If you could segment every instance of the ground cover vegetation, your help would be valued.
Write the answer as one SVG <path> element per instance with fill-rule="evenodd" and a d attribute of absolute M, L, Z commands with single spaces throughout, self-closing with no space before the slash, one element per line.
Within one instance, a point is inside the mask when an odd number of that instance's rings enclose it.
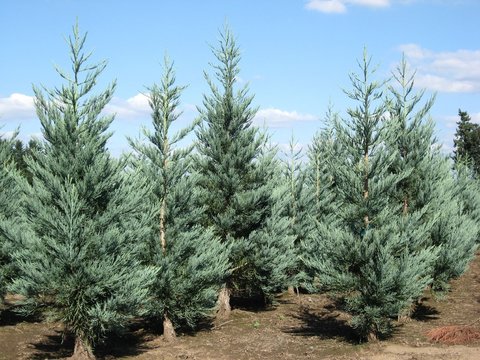
<path fill-rule="evenodd" d="M 35 103 L 44 138 L 24 145 L 15 137 L 0 140 L 0 299 L 8 293 L 16 295 L 16 309 L 23 314 L 40 314 L 63 324 L 65 334 L 74 338 L 74 358 L 95 358 L 95 347 L 113 332 L 122 332 L 133 319 L 145 319 L 163 331 L 164 338 L 173 341 L 178 330 L 196 328 L 215 321 L 218 327 L 228 319 L 234 301 L 251 301 L 264 308 L 275 304 L 275 296 L 288 289 L 295 292 L 319 292 L 331 295 L 338 307 L 350 314 L 350 324 L 360 340 L 384 339 L 392 334 L 392 319 L 409 319 L 427 290 L 438 296 L 448 296 L 449 282 L 464 273 L 477 248 L 480 229 L 480 190 L 477 177 L 478 128 L 465 111 L 460 113 L 453 161 L 441 151 L 434 134 L 434 124 L 429 114 L 436 97 L 425 98 L 424 91 L 414 91 L 415 74 L 410 72 L 404 58 L 389 79 L 378 79 L 373 61 L 365 49 L 356 71 L 350 74 L 351 88 L 344 91 L 351 104 L 342 116 L 331 107 L 304 155 L 292 136 L 289 150 L 282 154 L 271 142 L 267 132 L 252 125 L 257 109 L 247 86 L 239 86 L 241 52 L 230 29 L 225 26 L 213 51 L 212 72 L 204 71 L 209 90 L 198 107 L 198 118 L 183 130 L 173 131 L 180 115 L 182 86 L 176 84 L 174 64 L 166 57 L 160 82 L 145 88 L 151 110 L 151 127 L 143 129 L 139 137 L 128 139 L 132 152 L 116 160 L 108 152 L 109 127 L 114 118 L 101 113 L 114 94 L 115 81 L 99 92 L 95 84 L 108 63 L 89 63 L 92 54 L 84 51 L 86 38 L 75 25 L 68 43 L 72 70 L 56 69 L 64 84 L 57 88 L 34 87 Z M 188 136 L 195 138 L 189 145 L 182 146 Z"/>

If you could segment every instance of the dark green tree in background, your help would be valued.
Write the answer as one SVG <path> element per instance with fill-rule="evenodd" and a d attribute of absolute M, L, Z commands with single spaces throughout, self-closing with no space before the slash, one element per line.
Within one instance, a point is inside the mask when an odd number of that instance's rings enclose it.
<path fill-rule="evenodd" d="M 229 252 L 229 261 L 232 272 L 220 294 L 218 318 L 227 317 L 230 311 L 230 293 L 233 289 L 238 294 L 249 296 L 261 296 L 266 303 L 272 302 L 273 294 L 287 284 L 287 269 L 291 268 L 293 260 L 293 238 L 289 233 L 289 219 L 282 215 L 282 209 L 277 203 L 283 199 L 275 189 L 278 181 L 274 180 L 278 166 L 274 153 L 267 148 L 268 138 L 251 124 L 257 110 L 252 105 L 253 96 L 248 95 L 248 86 L 235 90 L 239 71 L 240 51 L 231 32 L 228 28 L 222 33 L 218 48 L 212 50 L 218 63 L 213 65 L 214 79 L 205 74 L 211 93 L 204 96 L 203 105 L 199 110 L 202 122 L 196 133 L 198 139 L 196 167 L 199 173 L 199 184 L 201 191 L 200 201 L 206 208 L 204 224 L 213 226 L 215 234 Z"/>
<path fill-rule="evenodd" d="M 204 208 L 197 206 L 196 195 L 196 175 L 193 171 L 190 155 L 193 145 L 186 148 L 180 148 L 178 143 L 190 133 L 193 125 L 172 134 L 172 129 L 181 114 L 178 108 L 183 87 L 175 85 L 175 75 L 172 64 L 165 58 L 164 73 L 160 85 L 154 84 L 148 91 L 149 102 L 152 112 L 153 131 L 143 130 L 146 141 L 130 140 L 131 145 L 138 155 L 133 164 L 143 173 L 147 182 L 153 185 L 150 206 L 155 212 L 148 241 L 147 262 L 160 270 L 152 287 L 152 298 L 148 307 L 149 316 L 164 322 L 164 338 L 171 341 L 175 336 L 175 328 L 181 326 L 196 327 L 200 321 L 210 317 L 213 313 L 219 291 L 228 273 L 228 254 L 225 248 L 214 234 L 212 228 L 204 228 L 201 224 Z"/>
<path fill-rule="evenodd" d="M 466 161 L 474 170 L 477 175 L 479 174 L 480 170 L 480 127 L 477 123 L 472 123 L 471 118 L 468 113 L 459 109 L 458 116 L 459 114 L 460 119 L 457 123 L 457 128 L 454 140 L 454 159 L 457 164 L 460 161 Z"/>
<path fill-rule="evenodd" d="M 109 331 L 122 329 L 127 321 L 144 309 L 150 286 L 155 275 L 155 270 L 141 265 L 139 259 L 142 245 L 140 241 L 148 235 L 150 222 L 148 209 L 144 203 L 147 186 L 137 175 L 124 173 L 122 163 L 111 158 L 106 145 L 110 135 L 107 131 L 114 116 L 100 116 L 102 111 L 113 95 L 115 82 L 97 95 L 90 95 L 107 63 L 87 64 L 91 54 L 83 53 L 86 35 L 80 35 L 77 24 L 73 29 L 73 36 L 68 39 L 71 63 L 71 72 L 56 69 L 66 84 L 53 90 L 34 88 L 36 108 L 45 141 L 40 150 L 33 151 L 33 156 L 26 159 L 28 170 L 32 175 L 32 185 L 22 184 L 27 200 L 24 215 L 26 227 L 15 235 L 26 245 L 14 254 L 21 272 L 9 290 L 24 297 L 20 303 L 27 314 L 41 309 L 45 315 L 64 324 L 66 332 L 73 334 L 75 338 L 74 358 L 94 358 L 92 349 Z"/>

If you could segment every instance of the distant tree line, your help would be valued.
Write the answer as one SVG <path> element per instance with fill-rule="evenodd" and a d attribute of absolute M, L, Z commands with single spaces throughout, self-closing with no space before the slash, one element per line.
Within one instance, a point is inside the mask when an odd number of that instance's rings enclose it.
<path fill-rule="evenodd" d="M 176 132 L 171 131 L 180 114 L 181 94 L 185 86 L 177 85 L 173 63 L 166 57 L 160 80 L 147 88 L 153 129 L 142 129 L 140 137 L 128 139 L 133 152 L 118 159 L 111 157 L 106 146 L 114 116 L 101 114 L 115 92 L 114 81 L 104 91 L 92 93 L 107 62 L 90 63 L 90 53 L 83 52 L 86 38 L 75 25 L 68 43 L 72 65 L 70 73 L 57 69 L 64 85 L 54 89 L 34 88 L 37 111 L 44 139 L 24 145 L 14 137 L 0 141 L 0 295 L 18 294 L 17 309 L 24 314 L 40 313 L 65 325 L 65 331 L 75 337 L 74 358 L 94 358 L 94 347 L 112 332 L 123 332 L 131 319 L 138 316 L 161 326 L 165 339 L 174 341 L 177 329 L 195 329 L 207 320 L 224 322 L 237 298 L 247 298 L 267 307 L 275 303 L 275 296 L 287 289 L 330 293 L 352 315 L 351 324 L 362 340 L 382 339 L 392 333 L 392 319 L 411 317 L 425 290 L 438 294 L 448 293 L 450 280 L 462 275 L 475 253 L 480 229 L 479 186 L 474 172 L 478 129 L 463 112 L 455 142 L 455 160 L 464 159 L 454 164 L 435 142 L 433 121 L 428 114 L 436 99 L 414 91 L 414 79 L 404 58 L 388 80 L 378 79 L 369 55 L 365 51 L 356 72 L 350 73 L 351 89 L 344 91 L 352 103 L 343 117 L 331 108 L 303 158 L 292 139 L 289 150 L 281 161 L 266 132 L 251 124 L 257 110 L 247 87 L 238 85 L 240 51 L 232 32 L 225 27 L 213 52 L 212 71 L 204 74 L 210 90 L 198 107 L 199 117 L 189 126 Z M 180 141 L 193 132 L 196 141 L 183 148 Z"/>

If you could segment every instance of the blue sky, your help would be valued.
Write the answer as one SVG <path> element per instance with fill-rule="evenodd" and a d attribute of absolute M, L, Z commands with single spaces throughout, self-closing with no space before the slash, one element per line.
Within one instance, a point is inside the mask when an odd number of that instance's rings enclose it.
<path fill-rule="evenodd" d="M 64 37 L 69 35 L 77 17 L 81 31 L 88 31 L 86 50 L 94 50 L 93 60 L 108 59 L 109 63 L 98 84 L 98 91 L 115 78 L 118 83 L 115 98 L 105 111 L 118 114 L 111 128 L 115 133 L 108 146 L 115 155 L 128 148 L 125 135 L 138 136 L 140 126 L 150 124 L 148 104 L 141 94 L 149 86 L 160 79 L 163 56 L 167 52 L 174 61 L 179 85 L 188 85 L 181 99 L 184 112 L 179 125 L 189 123 L 196 115 L 196 106 L 201 105 L 202 94 L 209 91 L 202 72 L 210 72 L 209 62 L 214 61 L 209 46 L 217 43 L 220 30 L 227 21 L 236 36 L 242 52 L 240 83 L 248 82 L 259 111 L 255 123 L 267 125 L 275 143 L 287 144 L 292 131 L 302 145 L 308 144 L 316 130 L 322 126 L 321 120 L 330 102 L 342 116 L 352 103 L 341 90 L 349 88 L 348 73 L 357 70 L 356 60 L 361 57 L 365 45 L 378 67 L 378 79 L 389 76 L 404 52 L 411 67 L 417 70 L 417 87 L 427 89 L 427 94 L 437 91 L 437 100 L 431 114 L 437 125 L 437 135 L 447 151 L 451 149 L 458 109 L 467 110 L 475 121 L 480 122 L 480 31 L 478 27 L 480 1 L 476 0 L 179 0 L 152 1 L 94 0 L 0 0 L 0 123 L 3 133 L 9 133 L 19 126 L 22 140 L 40 133 L 40 126 L 33 107 L 32 84 L 54 87 L 62 84 L 52 65 L 68 68 L 68 52 Z"/>

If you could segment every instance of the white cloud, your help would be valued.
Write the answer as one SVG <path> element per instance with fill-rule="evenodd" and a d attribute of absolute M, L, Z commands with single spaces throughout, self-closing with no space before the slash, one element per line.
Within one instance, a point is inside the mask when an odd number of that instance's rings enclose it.
<path fill-rule="evenodd" d="M 327 13 L 344 13 L 347 11 L 347 7 L 351 5 L 362 6 L 374 8 L 387 7 L 391 5 L 391 0 L 308 0 L 305 6 L 306 9 L 311 10 Z"/>
<path fill-rule="evenodd" d="M 480 50 L 459 50 L 453 51 L 437 52 L 423 48 L 416 44 L 407 44 L 399 46 L 399 50 L 405 53 L 406 58 L 410 62 L 412 67 L 417 69 L 416 82 L 417 86 L 441 92 L 454 92 L 458 93 L 473 92 L 480 92 Z"/>
<path fill-rule="evenodd" d="M 16 132 L 14 131 L 8 131 L 4 132 L 0 131 L 0 139 L 9 139 L 13 138 L 16 134 Z"/>
<path fill-rule="evenodd" d="M 34 97 L 18 93 L 13 93 L 7 97 L 0 98 L 0 119 L 3 121 L 24 119 L 33 118 L 36 116 L 34 102 Z"/>
<path fill-rule="evenodd" d="M 318 117 L 310 114 L 306 114 L 300 113 L 296 111 L 287 111 L 274 108 L 266 108 L 258 111 L 254 119 L 254 123 L 258 125 L 265 125 L 269 127 L 285 127 L 290 125 L 296 122 L 307 121 L 311 121 L 318 120 Z"/>
<path fill-rule="evenodd" d="M 345 5 L 343 1 L 341 0 L 309 0 L 305 7 L 310 10 L 313 10 L 326 13 L 343 13 L 347 10 Z"/>
<path fill-rule="evenodd" d="M 132 119 L 142 117 L 149 116 L 150 112 L 150 109 L 148 101 L 148 98 L 145 94 L 139 93 L 134 96 L 127 99 L 123 99 L 115 97 L 109 104 L 107 104 L 104 110 L 104 113 L 109 114 L 116 114 L 117 118 L 128 119 Z"/>
<path fill-rule="evenodd" d="M 480 124 L 480 113 L 475 113 L 473 114 L 468 114 L 471 116 L 472 122 L 479 124 Z"/>

